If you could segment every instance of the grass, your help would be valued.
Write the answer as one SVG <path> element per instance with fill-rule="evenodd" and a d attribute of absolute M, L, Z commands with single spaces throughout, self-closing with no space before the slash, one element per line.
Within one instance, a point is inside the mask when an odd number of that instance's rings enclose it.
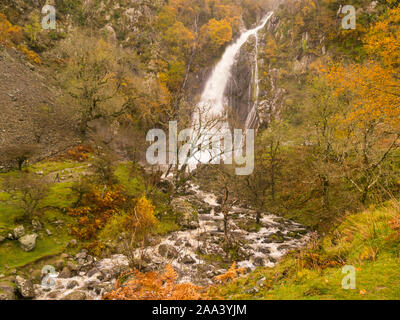
<path fill-rule="evenodd" d="M 128 194 L 137 198 L 141 197 L 144 194 L 145 190 L 144 180 L 141 175 L 136 174 L 132 174 L 131 168 L 132 170 L 131 164 L 127 163 L 121 163 L 116 166 L 114 174 L 117 178 L 119 183 L 124 187 Z"/>
<path fill-rule="evenodd" d="M 0 273 L 7 275 L 14 268 L 23 269 L 45 259 L 66 251 L 66 245 L 72 238 L 68 233 L 66 225 L 76 223 L 76 219 L 64 213 L 66 208 L 71 207 L 76 200 L 76 195 L 71 191 L 74 181 L 67 181 L 53 184 L 45 198 L 41 200 L 38 206 L 38 210 L 43 228 L 37 241 L 36 248 L 30 252 L 24 252 L 19 246 L 18 242 L 6 240 L 0 246 Z M 23 221 L 23 210 L 18 205 L 17 200 L 11 198 L 11 194 L 2 191 L 0 187 L 0 235 L 5 235 L 18 225 L 24 224 L 26 233 L 33 233 L 30 221 Z M 143 174 L 138 171 L 132 174 L 130 163 L 121 163 L 116 166 L 115 174 L 119 182 L 131 197 L 141 197 L 146 191 L 145 179 Z M 152 189 L 149 196 L 156 207 L 156 214 L 160 213 L 161 218 L 156 231 L 161 236 L 180 229 L 175 222 L 175 218 L 166 203 L 168 196 L 157 189 Z M 43 172 L 42 176 L 68 169 L 68 174 L 76 174 L 86 170 L 87 163 L 68 161 L 46 161 L 24 168 L 30 172 Z M 6 177 L 20 175 L 19 171 L 14 170 L 6 173 L 0 173 L 0 186 Z M 53 225 L 55 220 L 61 220 L 65 223 L 60 226 Z M 47 236 L 44 229 L 49 229 L 53 235 Z"/>
<path fill-rule="evenodd" d="M 325 300 L 400 299 L 400 237 L 390 226 L 390 222 L 398 215 L 394 207 L 390 205 L 380 208 L 371 208 L 363 212 L 349 216 L 333 231 L 323 239 L 298 254 L 294 253 L 285 258 L 275 268 L 260 268 L 246 276 L 223 286 L 218 290 L 218 294 L 227 299 L 298 300 L 302 299 L 311 300 Z M 342 284 L 343 278 L 347 275 L 342 273 L 343 265 L 351 265 L 355 267 L 356 273 L 356 289 L 343 289 Z M 260 279 L 266 279 L 261 287 Z"/>
<path fill-rule="evenodd" d="M 66 243 L 72 239 L 65 226 L 55 226 L 52 222 L 58 220 L 62 220 L 66 224 L 72 222 L 72 218 L 63 213 L 62 209 L 70 207 L 76 199 L 71 190 L 72 182 L 64 182 L 52 185 L 47 196 L 39 202 L 39 206 L 40 220 L 43 226 L 43 230 L 39 232 L 40 236 L 37 241 L 36 248 L 30 252 L 24 252 L 19 246 L 18 242 L 6 240 L 0 246 L 0 273 L 6 273 L 13 269 L 22 267 L 26 265 L 50 256 L 62 253 L 65 249 Z M 5 234 L 21 223 L 20 221 L 23 216 L 23 210 L 18 207 L 16 200 L 11 199 L 11 194 L 4 192 L 0 192 L 0 234 Z M 35 164 L 26 169 L 32 172 L 43 171 L 44 175 L 63 170 L 68 169 L 75 173 L 81 171 L 82 163 L 70 161 L 56 162 L 52 161 Z M 18 175 L 19 171 L 13 171 L 0 174 L 0 184 L 6 176 Z M 30 220 L 23 223 L 27 233 L 33 232 Z M 53 234 L 49 236 L 45 233 L 46 228 Z"/>

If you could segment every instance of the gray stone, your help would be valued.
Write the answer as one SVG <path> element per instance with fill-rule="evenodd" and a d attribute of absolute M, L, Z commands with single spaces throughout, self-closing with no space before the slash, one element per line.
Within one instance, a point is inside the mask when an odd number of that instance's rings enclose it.
<path fill-rule="evenodd" d="M 23 278 L 19 276 L 17 276 L 16 279 L 16 284 L 19 291 L 22 297 L 27 298 L 32 298 L 36 295 L 35 294 L 33 285 L 31 281 Z"/>
<path fill-rule="evenodd" d="M 181 216 L 180 217 L 178 221 L 178 223 L 181 227 L 189 229 L 195 229 L 199 227 L 199 223 L 196 211 L 194 209 L 189 202 L 185 201 L 187 200 L 183 198 L 176 198 L 171 201 L 171 206 L 175 213 L 176 213 Z"/>
<path fill-rule="evenodd" d="M 158 249 L 158 252 L 160 255 L 169 259 L 177 258 L 178 256 L 178 252 L 175 248 L 170 245 L 165 244 L 161 244 Z"/>
<path fill-rule="evenodd" d="M 66 287 L 68 289 L 72 289 L 80 285 L 79 284 L 76 280 L 75 280 L 73 280 L 69 282 L 68 283 Z"/>
<path fill-rule="evenodd" d="M 22 235 L 23 237 L 25 233 L 25 229 L 24 226 L 21 225 L 17 227 L 13 230 L 13 237 L 14 239 L 18 239 L 22 237 Z"/>
<path fill-rule="evenodd" d="M 70 269 L 68 267 L 64 267 L 60 273 L 58 277 L 63 279 L 70 278 L 71 278 L 72 274 Z"/>
<path fill-rule="evenodd" d="M 77 254 L 76 253 L 75 258 L 76 260 L 83 259 L 83 260 L 86 259 L 87 255 L 87 253 L 85 252 L 81 252 Z"/>
<path fill-rule="evenodd" d="M 32 220 L 32 225 L 35 231 L 41 230 L 42 228 L 42 227 L 41 223 L 37 220 Z"/>
<path fill-rule="evenodd" d="M 61 299 L 62 300 L 86 300 L 86 293 L 82 291 L 74 291 L 72 292 Z"/>
<path fill-rule="evenodd" d="M 73 271 L 77 271 L 79 270 L 79 266 L 75 263 L 71 261 L 68 261 L 66 264 L 66 265 L 69 269 Z"/>
<path fill-rule="evenodd" d="M 73 248 L 77 246 L 78 244 L 76 239 L 72 239 L 72 240 L 68 242 L 67 247 Z"/>
<path fill-rule="evenodd" d="M 0 282 L 0 301 L 3 300 L 14 300 L 16 299 L 15 292 L 15 287 L 11 282 L 5 281 L 4 282 Z"/>
<path fill-rule="evenodd" d="M 187 256 L 184 256 L 181 260 L 182 263 L 187 264 L 194 264 L 196 262 L 194 258 L 189 255 L 185 255 Z"/>
<path fill-rule="evenodd" d="M 22 249 L 23 250 L 26 252 L 32 251 L 35 248 L 36 244 L 36 240 L 38 236 L 37 234 L 31 234 L 23 236 L 19 240 L 19 242 Z"/>

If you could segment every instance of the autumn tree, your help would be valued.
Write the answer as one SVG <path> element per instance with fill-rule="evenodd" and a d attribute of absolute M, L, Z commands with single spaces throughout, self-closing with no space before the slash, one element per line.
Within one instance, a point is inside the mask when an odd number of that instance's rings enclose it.
<path fill-rule="evenodd" d="M 343 161 L 346 165 L 346 172 L 352 173 L 348 176 L 349 180 L 360 193 L 362 204 L 366 203 L 369 193 L 379 182 L 383 175 L 385 164 L 390 156 L 399 146 L 400 139 L 399 114 L 400 97 L 398 90 L 400 83 L 398 78 L 400 61 L 399 31 L 400 7 L 396 6 L 381 16 L 378 22 L 371 26 L 364 39 L 364 47 L 369 55 L 367 60 L 359 64 L 341 65 L 334 65 L 327 74 L 327 78 L 335 86 L 337 95 L 346 96 L 351 102 L 352 108 L 343 120 L 347 127 L 349 140 L 347 154 L 352 156 L 345 157 Z"/>
<path fill-rule="evenodd" d="M 62 79 L 63 85 L 72 98 L 80 114 L 80 132 L 84 135 L 86 134 L 89 124 L 93 120 L 119 116 L 125 112 L 128 107 L 129 98 L 123 90 L 127 83 L 127 78 L 132 76 L 124 62 L 129 60 L 124 52 L 115 47 L 114 45 L 103 40 L 79 34 L 75 34 L 63 42 L 60 50 L 62 55 L 67 63 L 65 68 L 60 75 Z"/>
<path fill-rule="evenodd" d="M 107 224 L 101 233 L 100 238 L 107 239 L 122 237 L 122 249 L 124 253 L 128 258 L 131 266 L 141 269 L 142 263 L 142 257 L 146 239 L 154 230 L 159 223 L 154 214 L 154 210 L 155 208 L 147 198 L 143 196 L 137 202 L 134 206 L 129 206 L 118 214 L 114 215 Z M 136 248 L 139 248 L 139 254 L 137 254 Z"/>
<path fill-rule="evenodd" d="M 11 193 L 16 201 L 18 207 L 22 209 L 24 213 L 24 217 L 29 221 L 35 218 L 38 213 L 39 205 L 40 201 L 45 198 L 49 191 L 50 185 L 46 179 L 42 177 L 35 176 L 34 174 L 26 173 L 22 173 L 15 177 L 10 177 L 5 180 L 3 186 L 7 192 Z"/>

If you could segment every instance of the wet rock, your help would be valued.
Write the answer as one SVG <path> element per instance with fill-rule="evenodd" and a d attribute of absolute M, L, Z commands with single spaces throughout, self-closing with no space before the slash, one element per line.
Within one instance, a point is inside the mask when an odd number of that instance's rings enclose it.
<path fill-rule="evenodd" d="M 34 289 L 33 285 L 31 281 L 23 278 L 19 276 L 17 276 L 16 279 L 16 283 L 18 290 L 22 297 L 27 298 L 33 298 L 35 295 Z"/>
<path fill-rule="evenodd" d="M 23 251 L 27 252 L 31 251 L 35 248 L 36 244 L 36 240 L 38 236 L 37 234 L 28 234 L 30 235 L 26 235 L 20 238 L 19 241 L 21 247 Z"/>
<path fill-rule="evenodd" d="M 263 257 L 258 257 L 260 256 L 256 257 L 255 257 L 253 261 L 253 264 L 256 266 L 263 266 L 265 265 L 265 261 Z"/>
<path fill-rule="evenodd" d="M 54 265 L 56 266 L 54 267 L 58 270 L 61 270 L 63 268 L 65 261 L 62 259 L 60 259 L 56 261 Z"/>
<path fill-rule="evenodd" d="M 72 277 L 72 273 L 70 269 L 68 267 L 64 267 L 60 273 L 58 277 L 64 279 L 70 278 Z"/>
<path fill-rule="evenodd" d="M 75 255 L 75 259 L 77 260 L 82 259 L 86 259 L 87 255 L 88 254 L 84 251 L 81 252 Z"/>
<path fill-rule="evenodd" d="M 3 281 L 5 282 L 0 282 L 0 301 L 3 300 L 14 300 L 16 299 L 15 292 L 15 285 L 12 283 L 8 281 Z"/>
<path fill-rule="evenodd" d="M 263 247 L 258 250 L 258 251 L 264 254 L 266 254 L 266 255 L 271 253 L 271 250 L 269 248 Z"/>
<path fill-rule="evenodd" d="M 72 292 L 61 299 L 62 300 L 86 300 L 87 296 L 85 292 L 81 291 L 74 291 Z"/>
<path fill-rule="evenodd" d="M 176 198 L 171 201 L 171 206 L 172 208 L 180 217 L 177 224 L 184 228 L 191 229 L 195 229 L 199 227 L 199 223 L 196 211 L 194 209 L 189 202 L 188 202 L 183 198 Z"/>
<path fill-rule="evenodd" d="M 183 257 L 180 262 L 184 264 L 193 264 L 197 261 L 192 257 L 193 256 L 187 255 Z"/>
<path fill-rule="evenodd" d="M 158 248 L 158 253 L 163 257 L 165 257 L 169 259 L 177 258 L 178 256 L 178 252 L 173 246 L 165 244 L 161 244 Z"/>
<path fill-rule="evenodd" d="M 72 289 L 80 285 L 79 284 L 76 280 L 75 280 L 73 280 L 69 282 L 68 283 L 66 287 L 68 289 Z"/>
<path fill-rule="evenodd" d="M 90 278 L 94 276 L 94 275 L 99 273 L 100 274 L 101 274 L 100 270 L 96 268 L 92 268 L 87 274 L 88 277 Z"/>
<path fill-rule="evenodd" d="M 69 261 L 66 263 L 66 267 L 70 269 L 72 271 L 77 271 L 79 270 L 79 266 L 74 262 L 73 261 Z"/>
<path fill-rule="evenodd" d="M 25 230 L 24 226 L 20 225 L 21 226 L 17 226 L 13 231 L 13 239 L 19 240 L 18 239 L 25 235 Z"/>
<path fill-rule="evenodd" d="M 52 299 L 57 299 L 60 293 L 60 291 L 54 291 L 50 292 L 47 296 L 47 298 Z"/>

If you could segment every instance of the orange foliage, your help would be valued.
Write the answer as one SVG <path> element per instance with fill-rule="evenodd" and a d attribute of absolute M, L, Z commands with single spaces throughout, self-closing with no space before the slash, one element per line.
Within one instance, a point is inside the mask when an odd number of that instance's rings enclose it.
<path fill-rule="evenodd" d="M 103 191 L 94 188 L 87 194 L 85 196 L 83 200 L 83 206 L 79 208 L 72 208 L 68 210 L 68 215 L 78 218 L 78 225 L 74 226 L 70 226 L 70 233 L 82 240 L 86 240 L 94 238 L 98 230 L 102 229 L 111 217 L 113 215 L 119 212 L 119 208 L 126 202 L 122 189 L 118 187 L 112 187 L 114 188 L 107 191 Z"/>
<path fill-rule="evenodd" d="M 69 156 L 70 157 L 74 160 L 76 161 L 83 162 L 87 160 L 89 155 L 89 154 L 92 150 L 89 146 L 85 145 L 80 145 L 71 149 L 67 152 Z"/>
<path fill-rule="evenodd" d="M 177 284 L 176 282 L 178 275 L 169 263 L 165 269 L 164 273 L 153 272 L 143 273 L 136 270 L 124 275 L 124 277 L 131 276 L 131 278 L 122 287 L 119 281 L 118 281 L 116 289 L 102 298 L 105 300 L 198 300 L 207 299 L 207 293 L 205 288 L 188 283 Z"/>
<path fill-rule="evenodd" d="M 28 59 L 30 61 L 37 64 L 41 64 L 42 63 L 41 59 L 38 54 L 37 54 L 33 51 L 28 49 L 26 46 L 22 45 L 18 45 L 18 48 Z"/>
<path fill-rule="evenodd" d="M 21 27 L 14 25 L 10 23 L 5 15 L 0 13 L 0 44 L 2 44 L 6 46 L 13 46 L 19 44 L 22 40 L 23 36 Z"/>
<path fill-rule="evenodd" d="M 7 17 L 3 14 L 0 13 L 0 44 L 9 47 L 15 47 L 22 53 L 26 56 L 28 60 L 32 62 L 32 63 L 41 64 L 41 59 L 38 54 L 33 51 L 28 49 L 25 45 L 21 44 L 23 40 L 23 31 L 22 27 L 15 25 L 8 21 Z"/>
<path fill-rule="evenodd" d="M 338 65 L 331 67 L 327 74 L 328 80 L 335 86 L 337 94 L 348 93 L 352 93 L 354 108 L 349 116 L 348 120 L 353 121 L 371 121 L 380 120 L 387 125 L 396 130 L 400 129 L 400 96 L 399 92 L 400 84 L 399 74 L 400 58 L 400 4 L 397 8 L 391 9 L 374 25 L 370 28 L 364 39 L 364 47 L 369 55 L 369 60 L 362 64 L 353 64 L 348 66 Z"/>
<path fill-rule="evenodd" d="M 105 300 L 208 300 L 221 298 L 216 291 L 217 286 L 197 286 L 191 283 L 176 283 L 178 276 L 172 266 L 168 264 L 165 269 L 164 273 L 154 272 L 142 273 L 136 270 L 128 272 L 121 276 L 116 285 L 116 289 L 110 293 L 106 294 L 103 298 Z M 215 281 L 224 283 L 237 278 L 239 274 L 244 274 L 245 269 L 236 267 L 236 262 L 234 262 L 230 269 L 224 274 L 214 278 Z M 121 284 L 121 279 L 128 279 L 128 280 Z"/>
<path fill-rule="evenodd" d="M 243 268 L 237 268 L 236 262 L 234 262 L 228 271 L 224 274 L 214 277 L 214 280 L 218 282 L 224 283 L 230 280 L 231 281 L 238 277 L 239 274 L 243 274 L 245 273 L 245 269 Z"/>

